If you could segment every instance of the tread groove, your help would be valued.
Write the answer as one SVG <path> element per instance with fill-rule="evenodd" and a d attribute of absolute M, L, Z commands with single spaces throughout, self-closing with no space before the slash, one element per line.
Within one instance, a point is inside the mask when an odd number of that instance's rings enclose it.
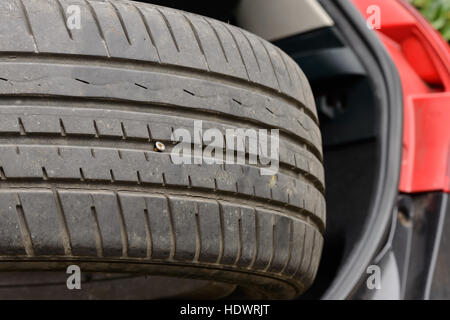
<path fill-rule="evenodd" d="M 306 277 L 309 273 L 310 269 L 312 265 L 313 260 L 315 251 L 316 238 L 314 234 L 312 238 L 313 240 L 311 249 L 310 258 L 309 256 L 308 266 L 303 276 L 302 275 L 302 279 L 305 279 Z"/>
<path fill-rule="evenodd" d="M 152 236 L 150 224 L 149 215 L 149 211 L 148 206 L 146 201 L 144 201 L 145 203 L 144 214 L 144 218 L 146 233 L 146 241 L 147 245 L 146 256 L 149 260 L 150 259 L 152 258 L 153 250 Z"/>
<path fill-rule="evenodd" d="M 256 52 L 253 45 L 247 35 L 242 30 L 238 29 L 237 29 L 243 36 L 246 40 L 248 43 L 250 47 L 254 57 L 257 65 L 258 67 L 259 72 L 261 72 L 261 68 L 260 63 L 257 57 Z"/>
<path fill-rule="evenodd" d="M 278 86 L 278 90 L 281 91 L 281 86 L 279 78 L 275 69 L 275 68 L 271 55 L 270 55 L 268 50 L 264 42 L 260 39 L 257 40 L 259 40 L 267 55 L 270 62 L 271 68 L 275 77 Z"/>
<path fill-rule="evenodd" d="M 255 232 L 255 246 L 252 259 L 248 268 L 253 268 L 256 261 L 258 255 L 259 241 L 259 234 L 260 230 L 259 227 L 258 214 L 254 208 L 253 210 L 254 214 Z"/>
<path fill-rule="evenodd" d="M 275 256 L 276 238 L 275 234 L 276 228 L 276 216 L 273 215 L 271 218 L 272 222 L 272 230 L 271 235 L 272 233 L 271 244 L 271 252 L 268 264 L 267 265 L 264 269 L 264 271 L 268 271 L 272 265 Z"/>
<path fill-rule="evenodd" d="M 20 116 L 18 119 L 19 131 L 20 135 L 26 135 L 26 131 L 22 120 Z"/>
<path fill-rule="evenodd" d="M 103 241 L 101 231 L 97 214 L 95 205 L 94 204 L 94 199 L 92 195 L 91 196 L 91 200 L 93 204 L 90 209 L 91 209 L 91 215 L 93 219 L 94 223 L 94 227 L 96 243 L 97 257 L 103 257 Z"/>
<path fill-rule="evenodd" d="M 206 65 L 208 71 L 210 71 L 210 67 L 208 62 L 207 57 L 205 53 L 204 48 L 201 41 L 198 33 L 195 27 L 192 22 L 185 14 L 181 14 L 185 19 L 190 27 L 193 33 L 196 40 L 201 53 L 205 61 Z M 189 93 L 189 91 L 185 90 L 185 91 Z"/>
<path fill-rule="evenodd" d="M 19 193 L 16 193 L 16 202 L 17 200 L 16 208 L 16 212 L 18 219 L 23 244 L 25 251 L 28 256 L 35 256 L 34 248 L 33 244 L 30 230 L 24 213 L 22 204 Z"/>
<path fill-rule="evenodd" d="M 0 166 L 0 178 L 1 180 L 5 180 L 7 179 L 6 175 L 2 166 Z"/>
<path fill-rule="evenodd" d="M 60 4 L 60 0 L 55 0 L 55 1 L 57 4 L 58 10 L 62 19 L 64 25 L 70 39 L 73 40 L 73 36 L 72 32 L 69 28 L 67 24 L 67 19 L 65 14 L 64 9 L 61 3 Z"/>
<path fill-rule="evenodd" d="M 234 42 L 238 52 L 243 65 L 246 72 L 248 82 L 249 80 L 250 82 L 250 77 L 247 65 L 246 64 L 240 47 L 238 43 L 234 34 L 226 24 L 224 24 L 225 29 L 226 29 L 231 36 Z"/>
<path fill-rule="evenodd" d="M 288 256 L 280 272 L 280 274 L 282 274 L 286 271 L 285 270 L 289 264 L 290 261 L 292 257 L 293 245 L 294 241 L 294 237 L 293 232 L 294 234 L 293 226 L 293 222 L 291 221 L 289 221 L 289 243 L 288 252 Z"/>
<path fill-rule="evenodd" d="M 127 41 L 130 46 L 132 45 L 132 44 L 127 28 L 123 19 L 122 15 L 117 7 L 114 3 L 109 0 L 108 1 L 108 2 L 111 6 L 115 12 L 118 18 L 123 31 Z"/>
<path fill-rule="evenodd" d="M 84 172 L 83 174 L 83 169 L 81 168 L 79 168 L 80 177 L 80 181 L 85 181 Z"/>
<path fill-rule="evenodd" d="M 142 184 L 142 181 L 141 176 L 139 170 L 136 171 L 137 184 L 140 184 L 138 185 Z"/>
<path fill-rule="evenodd" d="M 220 201 L 216 201 L 218 205 L 219 211 L 219 221 L 220 233 L 219 252 L 218 258 L 216 262 L 218 264 L 220 264 L 223 258 L 224 252 L 224 224 L 223 209 L 222 204 Z"/>
<path fill-rule="evenodd" d="M 288 76 L 289 82 L 292 87 L 293 83 L 291 75 L 285 59 L 284 55 L 278 47 L 275 47 L 277 53 L 283 63 L 284 68 L 285 68 L 286 73 Z"/>
<path fill-rule="evenodd" d="M 39 52 L 35 35 L 34 34 L 31 23 L 29 17 L 28 13 L 25 6 L 23 2 L 23 0 L 18 0 L 20 7 L 24 16 L 25 24 L 28 34 L 30 35 L 33 41 L 34 48 L 34 52 L 36 53 L 40 53 Z"/>
<path fill-rule="evenodd" d="M 60 221 L 59 222 L 61 230 L 61 235 L 63 242 L 64 250 L 65 254 L 69 256 L 72 255 L 72 251 L 71 244 L 70 235 L 65 216 L 60 197 L 58 190 L 56 188 L 52 188 L 54 198 L 58 215 Z"/>
<path fill-rule="evenodd" d="M 61 131 L 61 136 L 64 136 L 62 137 L 66 136 L 66 132 L 63 121 L 61 118 L 58 119 Z"/>
<path fill-rule="evenodd" d="M 238 250 L 236 256 L 236 258 L 233 264 L 235 266 L 237 266 L 240 259 L 241 259 L 242 253 L 242 249 L 243 245 L 242 240 L 243 235 L 242 234 L 243 231 L 242 226 L 242 220 L 241 222 L 242 216 L 242 208 L 241 206 L 239 211 L 238 226 Z"/>
<path fill-rule="evenodd" d="M 200 253 L 202 248 L 201 237 L 200 219 L 199 214 L 198 202 L 196 202 L 194 203 L 195 209 L 195 215 L 196 233 L 196 244 L 195 253 L 193 261 L 195 262 L 199 262 Z"/>
<path fill-rule="evenodd" d="M 95 22 L 101 39 L 106 51 L 107 55 L 107 57 L 111 57 L 110 51 L 105 38 L 104 33 L 102 28 L 97 14 L 89 1 L 90 0 L 85 0 L 85 2 Z"/>
<path fill-rule="evenodd" d="M 42 179 L 44 180 L 48 180 L 48 175 L 45 167 L 41 167 L 42 171 Z"/>
<path fill-rule="evenodd" d="M 170 240 L 171 238 L 170 244 L 171 242 L 170 247 L 169 260 L 174 260 L 175 253 L 176 251 L 176 241 L 175 228 L 173 220 L 172 205 L 169 197 L 167 196 L 166 195 L 167 207 L 167 213 L 169 222 L 170 232 Z"/>
<path fill-rule="evenodd" d="M 152 44 L 156 51 L 158 58 L 159 63 L 161 63 L 161 59 L 158 47 L 157 46 L 151 30 L 149 25 L 141 9 L 133 3 L 132 4 L 132 5 L 138 13 L 143 23 L 150 40 Z"/>
<path fill-rule="evenodd" d="M 128 235 L 126 226 L 125 221 L 122 204 L 119 195 L 117 191 L 115 193 L 116 201 L 118 209 L 119 221 L 121 233 L 122 247 L 122 256 L 127 258 L 128 254 Z"/>
<path fill-rule="evenodd" d="M 308 230 L 308 228 L 302 228 L 304 229 L 302 245 L 302 253 L 300 261 L 297 265 L 294 272 L 292 273 L 291 278 L 294 278 L 298 272 L 300 268 L 303 263 L 303 262 L 305 255 L 305 248 L 307 236 Z"/>
<path fill-rule="evenodd" d="M 180 48 L 176 39 L 175 35 L 174 35 L 172 27 L 166 16 L 163 12 L 163 11 L 158 8 L 155 8 L 158 13 L 160 14 L 163 19 L 170 34 L 174 44 L 177 51 L 178 52 L 180 52 Z"/>
<path fill-rule="evenodd" d="M 305 104 L 307 103 L 306 100 L 306 93 L 305 91 L 306 89 L 304 85 L 303 81 L 301 81 L 302 77 L 301 77 L 299 68 L 295 68 L 296 71 L 294 72 L 296 73 L 300 83 L 301 83 L 301 87 L 300 85 L 302 92 L 302 94 L 305 100 Z M 317 122 L 318 124 L 318 121 Z"/>
<path fill-rule="evenodd" d="M 227 64 L 229 61 L 224 47 L 221 39 L 216 29 L 208 19 L 204 18 L 204 21 L 210 26 L 214 33 L 218 41 L 224 57 Z"/>

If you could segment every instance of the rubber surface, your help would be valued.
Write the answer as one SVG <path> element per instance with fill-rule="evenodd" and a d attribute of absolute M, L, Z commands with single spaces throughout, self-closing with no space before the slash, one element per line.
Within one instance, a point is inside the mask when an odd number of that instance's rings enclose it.
<path fill-rule="evenodd" d="M 320 258 L 325 224 L 324 179 L 321 140 L 314 100 L 307 79 L 295 63 L 279 49 L 244 30 L 210 19 L 172 9 L 126 1 L 7 0 L 0 3 L 0 258 L 0 270 L 51 269 L 75 261 L 92 270 L 138 271 L 208 279 L 236 283 L 263 291 L 268 297 L 289 298 L 300 294 L 313 282 Z M 175 165 L 170 161 L 171 133 L 177 128 L 193 129 L 194 120 L 202 120 L 204 128 L 280 129 L 280 171 L 274 176 L 260 175 L 259 167 L 251 165 Z M 81 29 L 70 30 L 65 23 L 68 4 L 81 7 Z M 164 152 L 154 152 L 154 141 L 161 141 L 168 146 Z"/>

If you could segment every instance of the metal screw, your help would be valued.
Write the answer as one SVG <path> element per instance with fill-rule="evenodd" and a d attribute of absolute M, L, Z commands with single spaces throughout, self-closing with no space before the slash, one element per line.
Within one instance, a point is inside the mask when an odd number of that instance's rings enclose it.
<path fill-rule="evenodd" d="M 165 146 L 162 142 L 156 141 L 158 142 L 155 142 L 154 150 L 158 152 L 162 152 L 165 151 Z"/>

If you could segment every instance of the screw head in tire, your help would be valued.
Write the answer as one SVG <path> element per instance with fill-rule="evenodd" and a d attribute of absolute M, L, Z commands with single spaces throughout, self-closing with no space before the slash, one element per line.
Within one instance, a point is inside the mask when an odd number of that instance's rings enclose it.
<path fill-rule="evenodd" d="M 165 151 L 165 145 L 161 142 L 157 141 L 156 143 L 155 141 L 154 150 L 158 152 L 162 152 Z"/>

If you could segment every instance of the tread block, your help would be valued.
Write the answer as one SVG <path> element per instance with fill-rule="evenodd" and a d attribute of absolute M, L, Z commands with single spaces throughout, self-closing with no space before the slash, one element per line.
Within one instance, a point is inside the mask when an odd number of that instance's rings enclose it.
<path fill-rule="evenodd" d="M 221 203 L 222 223 L 222 229 L 224 242 L 223 253 L 221 263 L 233 265 L 239 257 L 241 244 L 239 224 L 240 216 L 240 207 L 228 204 Z"/>
<path fill-rule="evenodd" d="M 0 192 L 0 203 L 2 204 L 0 208 L 0 217 L 1 221 L 0 236 L 0 255 L 21 255 L 26 254 L 22 238 L 21 229 L 18 215 L 16 211 L 17 200 L 12 193 Z"/>
<path fill-rule="evenodd" d="M 120 203 L 122 207 L 122 211 L 124 216 L 125 228 L 127 233 L 128 245 L 128 256 L 133 257 L 147 257 L 147 253 L 151 252 L 149 247 L 148 249 L 149 236 L 147 228 L 148 228 L 148 214 L 145 199 L 141 196 L 128 193 L 124 193 L 120 192 L 119 195 Z"/>
<path fill-rule="evenodd" d="M 256 211 L 257 228 L 256 226 L 258 241 L 258 248 L 259 248 L 254 266 L 255 269 L 263 270 L 268 267 L 272 257 L 273 247 L 273 217 L 266 210 L 258 209 Z"/>
<path fill-rule="evenodd" d="M 244 267 L 249 267 L 254 260 L 257 249 L 256 236 L 255 211 L 253 208 L 243 207 L 241 209 L 241 234 L 242 248 L 241 255 L 238 262 L 238 265 Z"/>
<path fill-rule="evenodd" d="M 175 244 L 172 237 L 173 229 L 172 231 L 171 220 L 168 204 L 168 198 L 161 196 L 145 197 L 149 218 L 149 222 L 151 231 L 152 243 L 152 258 L 157 259 L 168 259 Z"/>
<path fill-rule="evenodd" d="M 198 228 L 196 224 L 196 216 L 198 208 L 196 207 L 196 203 L 183 199 L 171 197 L 169 199 L 170 210 L 173 223 L 173 230 L 175 238 L 175 248 L 174 259 L 179 260 L 194 260 L 197 249 L 197 238 Z"/>
<path fill-rule="evenodd" d="M 60 198 L 62 210 L 63 210 L 70 238 L 72 254 L 79 256 L 98 256 L 97 247 L 97 236 L 99 236 L 95 213 L 92 208 L 93 208 L 92 195 L 86 192 L 82 193 L 75 191 L 62 190 L 58 192 Z"/>
<path fill-rule="evenodd" d="M 24 217 L 30 233 L 35 255 L 64 255 L 64 249 L 62 239 L 62 232 L 60 224 L 56 204 L 52 191 L 33 191 L 31 192 L 19 192 L 18 194 L 23 211 Z"/>
<path fill-rule="evenodd" d="M 274 231 L 274 243 L 275 247 L 273 260 L 269 271 L 276 273 L 280 273 L 284 268 L 288 262 L 290 258 L 290 253 L 292 245 L 291 238 L 294 232 L 291 230 L 291 226 L 292 220 L 286 217 L 278 216 L 277 215 L 276 219 Z"/>
<path fill-rule="evenodd" d="M 117 198 L 115 194 L 111 192 L 95 192 L 93 195 L 93 206 L 94 206 L 102 241 L 103 251 L 103 256 L 110 256 L 119 257 L 123 255 L 125 245 L 122 240 L 122 232 L 121 228 L 122 220 Z"/>
<path fill-rule="evenodd" d="M 306 274 L 307 274 L 310 268 L 314 252 L 314 241 L 315 233 L 313 229 L 309 228 L 305 228 L 305 233 L 303 251 L 303 255 L 301 263 L 298 268 L 295 276 L 299 276 L 302 280 Z"/>
<path fill-rule="evenodd" d="M 221 230 L 219 206 L 218 202 L 208 201 L 202 201 L 198 203 L 199 229 L 201 246 L 200 249 L 199 261 L 208 262 L 216 262 L 219 257 L 221 245 Z"/>
<path fill-rule="evenodd" d="M 305 243 L 306 224 L 300 222 L 296 220 L 293 220 L 292 227 L 293 231 L 292 235 L 293 235 L 292 247 L 291 252 L 291 257 L 285 270 L 285 273 L 292 276 L 294 275 L 301 264 L 303 259 L 303 255 Z"/>

